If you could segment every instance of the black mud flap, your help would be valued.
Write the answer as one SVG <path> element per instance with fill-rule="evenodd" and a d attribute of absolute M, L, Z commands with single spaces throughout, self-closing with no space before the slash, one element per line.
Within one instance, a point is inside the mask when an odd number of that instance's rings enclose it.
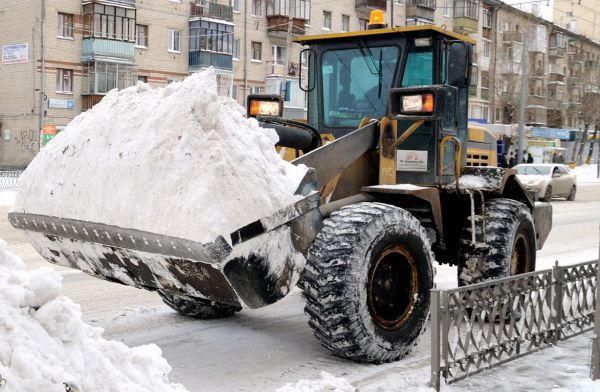
<path fill-rule="evenodd" d="M 543 246 L 552 228 L 552 207 L 551 203 L 547 202 L 542 202 L 536 201 L 534 207 L 534 223 L 536 232 L 537 242 L 537 250 L 540 250 Z"/>

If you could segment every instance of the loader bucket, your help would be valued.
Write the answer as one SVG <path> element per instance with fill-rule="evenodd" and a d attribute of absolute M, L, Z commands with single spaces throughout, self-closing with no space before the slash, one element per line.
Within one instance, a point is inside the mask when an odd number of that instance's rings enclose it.
<path fill-rule="evenodd" d="M 90 275 L 106 280 L 149 290 L 161 290 L 172 294 L 211 300 L 224 304 L 241 306 L 241 302 L 253 308 L 270 304 L 283 297 L 296 282 L 304 266 L 304 255 L 321 224 L 321 217 L 318 211 L 319 197 L 308 175 L 298 191 L 304 195 L 300 200 L 268 217 L 256 221 L 230 234 L 229 242 L 220 236 L 211 243 L 201 243 L 185 239 L 98 223 L 25 213 L 9 212 L 9 221 L 13 227 L 24 230 L 36 251 L 49 262 L 59 265 L 78 269 Z M 279 260 L 272 260 L 268 250 L 274 246 L 272 241 L 291 244 L 292 249 L 285 253 L 279 252 Z"/>

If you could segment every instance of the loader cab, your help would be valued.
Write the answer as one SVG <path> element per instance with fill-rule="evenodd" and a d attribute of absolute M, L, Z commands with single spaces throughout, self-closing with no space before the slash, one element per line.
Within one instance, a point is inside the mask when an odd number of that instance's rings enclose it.
<path fill-rule="evenodd" d="M 348 33 L 301 37 L 295 40 L 305 45 L 309 61 L 309 70 L 301 86 L 308 96 L 308 123 L 319 131 L 324 139 L 334 139 L 345 135 L 359 127 L 363 119 L 381 119 L 387 116 L 396 120 L 398 136 L 415 121 L 421 119 L 426 120 L 398 150 L 398 169 L 396 182 L 429 185 L 452 182 L 454 175 L 454 166 L 459 161 L 465 162 L 465 151 L 461 152 L 462 160 L 457 160 L 458 149 L 449 146 L 445 151 L 441 171 L 437 161 L 444 136 L 452 136 L 462 143 L 467 139 L 467 106 L 471 45 L 473 41 L 466 37 L 434 26 L 414 26 L 370 30 Z M 414 97 L 427 92 L 435 99 L 435 113 L 404 112 L 398 114 L 399 102 L 405 95 L 403 91 Z"/>

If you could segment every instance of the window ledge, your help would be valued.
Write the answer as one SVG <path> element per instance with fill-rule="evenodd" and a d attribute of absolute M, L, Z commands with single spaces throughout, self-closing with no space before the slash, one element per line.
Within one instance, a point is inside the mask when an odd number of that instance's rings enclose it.
<path fill-rule="evenodd" d="M 181 51 L 174 50 L 168 49 L 169 54 L 170 53 L 181 54 Z"/>
<path fill-rule="evenodd" d="M 72 37 L 67 37 L 61 36 L 57 36 L 58 39 L 67 40 L 73 41 L 75 39 Z"/>
<path fill-rule="evenodd" d="M 326 31 L 331 31 L 331 29 L 330 28 L 322 27 L 321 30 Z"/>
<path fill-rule="evenodd" d="M 63 91 L 56 91 L 56 94 L 63 95 L 71 95 L 71 96 L 75 94 L 73 92 Z"/>
<path fill-rule="evenodd" d="M 239 61 L 239 58 L 232 58 L 232 61 L 237 61 L 235 62 Z"/>
<path fill-rule="evenodd" d="M 148 48 L 147 46 L 135 45 L 135 48 L 140 49 L 148 49 Z"/>
<path fill-rule="evenodd" d="M 250 62 L 257 63 L 262 63 L 262 60 L 251 59 Z"/>

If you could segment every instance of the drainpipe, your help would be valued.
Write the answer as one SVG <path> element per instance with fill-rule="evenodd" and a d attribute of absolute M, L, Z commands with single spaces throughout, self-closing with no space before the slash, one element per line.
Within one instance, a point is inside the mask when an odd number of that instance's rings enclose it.
<path fill-rule="evenodd" d="M 41 67 L 42 65 L 40 80 L 41 85 L 40 88 L 39 107 L 40 107 L 38 131 L 40 136 L 40 147 L 41 145 L 41 134 L 43 126 L 45 119 L 44 101 L 45 93 L 45 32 L 45 26 L 46 0 L 41 0 L 41 45 L 40 49 L 41 53 Z"/>
<path fill-rule="evenodd" d="M 245 107 L 247 98 L 248 82 L 247 74 L 248 70 L 248 55 L 247 46 L 248 42 L 247 37 L 247 6 L 248 0 L 244 0 L 244 9 L 243 38 L 244 48 L 243 77 L 243 104 Z"/>

